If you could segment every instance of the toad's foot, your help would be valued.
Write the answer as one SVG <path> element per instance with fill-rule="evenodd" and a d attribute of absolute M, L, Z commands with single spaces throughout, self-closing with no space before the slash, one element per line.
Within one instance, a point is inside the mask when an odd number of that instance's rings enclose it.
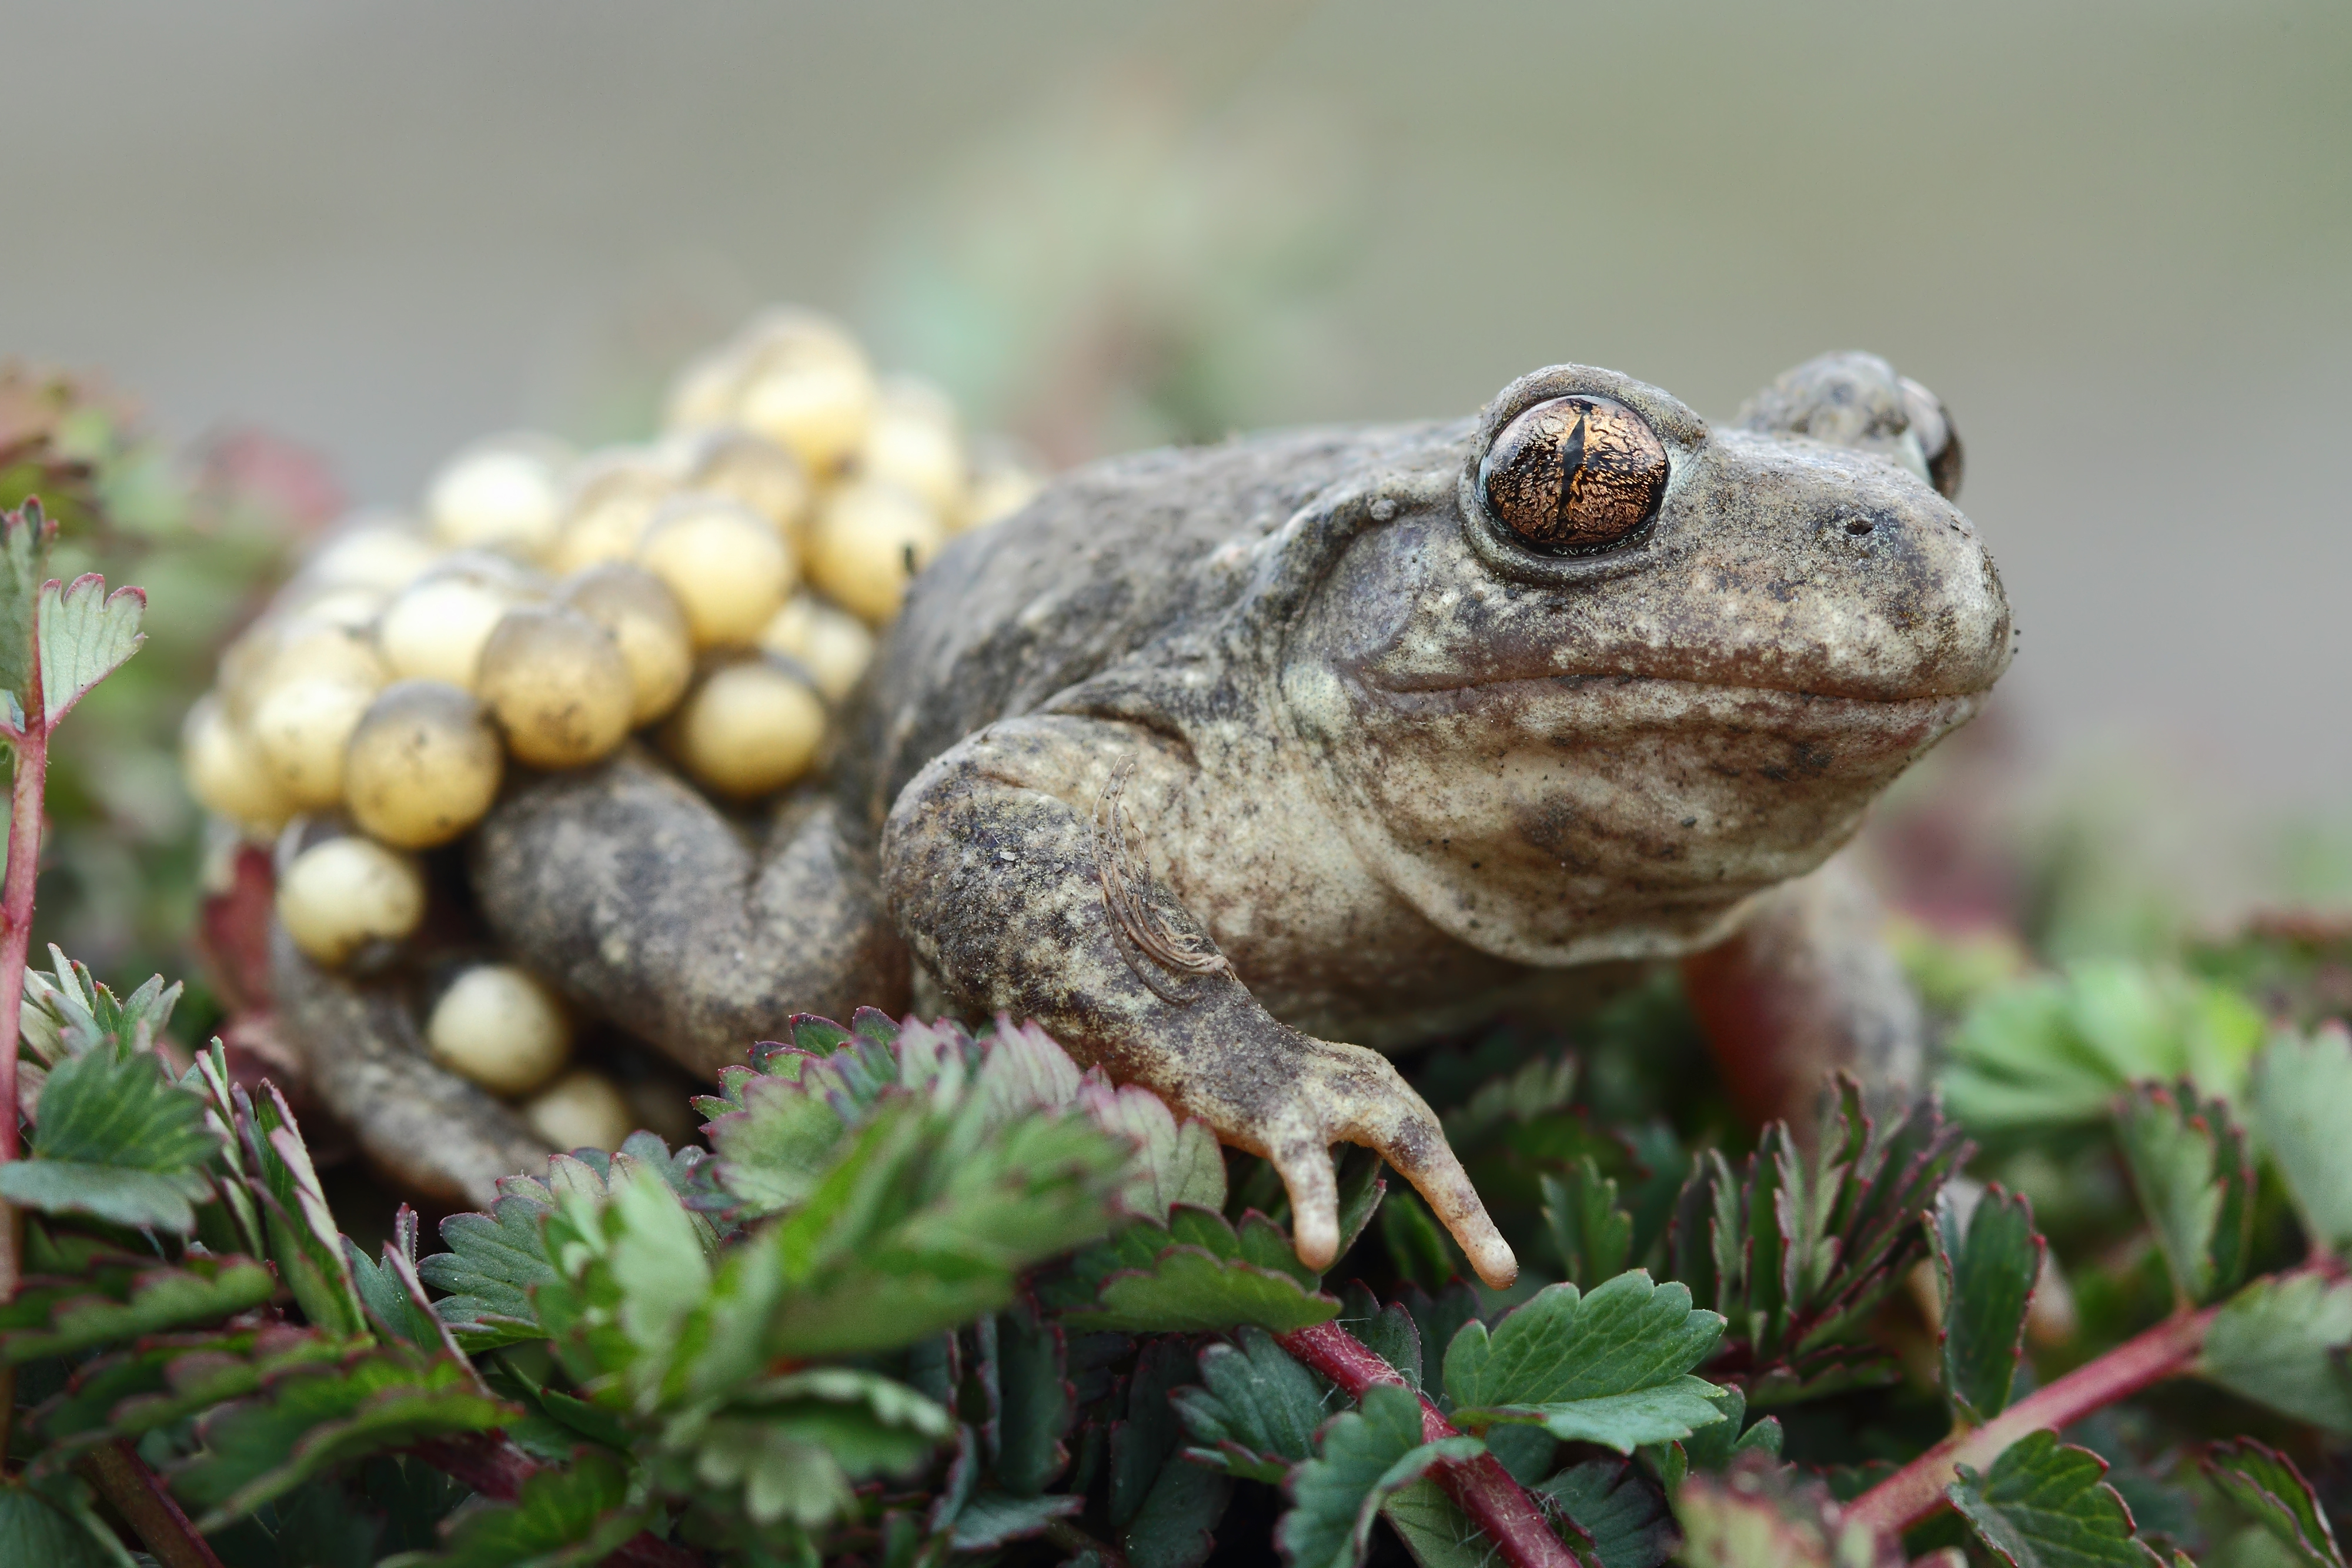
<path fill-rule="evenodd" d="M 1318 1271 L 1334 1263 L 1341 1238 L 1330 1145 L 1346 1141 L 1374 1148 L 1425 1197 L 1483 1281 L 1500 1289 L 1516 1277 L 1516 1264 L 1427 1105 L 1386 1060 L 1365 1049 L 1312 1039 L 1275 1020 L 1234 974 L 1209 934 L 1153 873 L 1122 802 L 1130 784 L 1139 800 L 1161 799 L 1186 762 L 1125 724 L 1045 715 L 994 725 L 934 761 L 901 793 L 883 836 L 883 874 L 898 922 L 928 971 L 971 1010 L 1033 1017 L 1080 1058 L 1206 1122 L 1223 1141 L 1269 1158 L 1289 1190 L 1298 1257 Z"/>
<path fill-rule="evenodd" d="M 1371 1148 L 1415 1187 L 1459 1245 L 1478 1278 L 1496 1290 L 1507 1287 L 1517 1276 L 1516 1258 L 1488 1215 L 1432 1110 L 1386 1058 L 1360 1047 L 1315 1040 L 1265 1019 L 1256 1049 L 1233 1051 L 1250 1061 L 1237 1075 L 1245 1082 L 1227 1088 L 1214 1072 L 1181 1082 L 1171 1097 L 1181 1111 L 1207 1121 L 1224 1142 L 1268 1158 L 1282 1177 L 1290 1199 L 1296 1249 L 1302 1263 L 1320 1271 L 1335 1263 L 1341 1240 L 1338 1192 L 1329 1145 L 1344 1142 Z"/>

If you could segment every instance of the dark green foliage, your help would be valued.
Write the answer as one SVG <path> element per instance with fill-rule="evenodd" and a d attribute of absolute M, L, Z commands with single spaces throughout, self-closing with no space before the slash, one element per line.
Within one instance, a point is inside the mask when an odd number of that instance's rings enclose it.
<path fill-rule="evenodd" d="M 1563 1512 L 1591 1542 L 1591 1552 L 1602 1568 L 1654 1568 L 1665 1562 L 1675 1542 L 1675 1531 L 1663 1493 L 1629 1463 L 1595 1458 L 1562 1470 L 1536 1486 L 1535 1491 Z"/>
<path fill-rule="evenodd" d="M 380 1346 L 324 1364 L 296 1364 L 263 1375 L 254 1394 L 213 1410 L 199 1427 L 205 1451 L 173 1475 L 174 1490 L 209 1511 L 204 1528 L 221 1524 L 338 1465 L 428 1438 L 491 1431 L 519 1412 L 487 1394 L 467 1367 L 453 1360 L 423 1356 L 402 1346 Z"/>
<path fill-rule="evenodd" d="M 1033 1303 L 1019 1301 L 993 1320 L 994 1358 L 988 1380 L 997 1392 L 997 1413 L 986 1434 L 998 1483 L 1014 1496 L 1037 1496 L 1063 1471 L 1070 1456 L 1065 1441 L 1075 1421 L 1075 1392 L 1066 1375 L 1066 1330 L 1059 1323 L 1042 1320 Z"/>
<path fill-rule="evenodd" d="M 1617 1206 L 1618 1183 L 1603 1177 L 1591 1156 L 1582 1156 L 1561 1176 L 1547 1176 L 1542 1178 L 1545 1217 L 1565 1280 L 1588 1287 L 1618 1275 L 1631 1261 L 1633 1228 L 1633 1217 Z"/>
<path fill-rule="evenodd" d="M 2053 1434 L 2041 1431 L 2009 1447 L 1985 1476 L 1963 1467 L 1948 1495 L 1985 1545 L 2003 1562 L 2021 1568 L 2154 1568 L 2160 1560 L 2136 1534 L 2128 1508 L 2104 1479 L 2108 1466 L 2089 1450 L 2061 1444 Z"/>
<path fill-rule="evenodd" d="M 250 1259 L 189 1256 L 177 1267 L 111 1249 L 75 1257 L 73 1274 L 28 1276 L 14 1300 L 0 1305 L 0 1359 L 15 1365 L 41 1356 L 66 1355 L 194 1323 L 216 1322 L 268 1301 L 278 1288 L 270 1270 Z"/>
<path fill-rule="evenodd" d="M 1381 1385 L 1367 1391 L 1360 1409 L 1341 1413 L 1325 1434 L 1318 1456 L 1298 1466 L 1290 1485 L 1296 1507 L 1283 1520 L 1278 1537 L 1286 1557 L 1299 1568 L 1353 1568 L 1363 1561 L 1379 1509 L 1391 1496 L 1421 1478 L 1434 1463 L 1473 1458 L 1485 1448 L 1475 1437 L 1461 1437 L 1423 1442 L 1421 1402 L 1408 1388 Z"/>
<path fill-rule="evenodd" d="M 0 1166 L 0 1197 L 45 1213 L 84 1216 L 121 1226 L 187 1234 L 194 1228 L 194 1204 L 208 1197 L 217 1141 L 205 1128 L 202 1103 L 171 1084 L 157 1056 L 100 1025 L 94 1040 L 78 1027 L 64 1031 L 66 1057 L 49 1071 L 39 1096 L 30 1157 Z M 78 1036 L 83 1049 L 72 1052 Z"/>
<path fill-rule="evenodd" d="M 1640 1445 L 1676 1440 L 1724 1416 L 1712 1402 L 1713 1385 L 1689 1374 L 1714 1352 L 1723 1332 L 1721 1317 L 1691 1307 L 1689 1291 L 1679 1284 L 1655 1285 L 1644 1271 L 1621 1275 L 1585 1295 L 1566 1284 L 1548 1288 L 1502 1318 L 1491 1333 L 1478 1321 L 1465 1324 L 1444 1353 L 1443 1382 L 1458 1423 L 1478 1430 L 1498 1422 L 1536 1423 L 1560 1439 L 1600 1443 L 1628 1453 Z"/>
<path fill-rule="evenodd" d="M 1330 1413 L 1335 1392 L 1328 1384 L 1282 1351 L 1263 1330 L 1244 1328 L 1234 1343 L 1212 1343 L 1199 1356 L 1201 1385 L 1176 1389 L 1171 1396 L 1188 1435 L 1200 1448 L 1192 1456 L 1202 1464 L 1214 1463 L 1241 1478 L 1279 1482 L 1289 1467 L 1310 1457 L 1313 1435 Z"/>
<path fill-rule="evenodd" d="M 1725 1374 L 1741 1384 L 1751 1405 L 1784 1404 L 1889 1377 L 1865 1332 L 1868 1318 L 1928 1250 L 1924 1224 L 1948 1176 L 1964 1159 L 1969 1145 L 1929 1099 L 1882 1131 L 1864 1113 L 1858 1084 L 1842 1079 L 1836 1109 L 1821 1133 L 1818 1155 L 1803 1160 L 1784 1125 L 1767 1127 L 1754 1155 L 1738 1169 L 1715 1152 L 1703 1156 L 1677 1199 L 1669 1275 L 1727 1320 Z"/>
<path fill-rule="evenodd" d="M 2204 1473 L 2224 1495 L 2261 1523 L 2286 1550 L 2297 1568 L 2345 1568 L 2345 1563 L 2331 1527 L 2310 1486 L 2288 1457 L 2251 1438 L 2242 1438 L 2210 1445 L 2200 1460 Z"/>
<path fill-rule="evenodd" d="M 1819 1465 L 1914 1455 L 1938 1432 L 1931 1392 L 1853 1393 L 1895 1376 L 1904 1334 L 1964 1424 L 1998 1416 L 2027 1371 L 2026 1323 L 2046 1248 L 2025 1197 L 1995 1185 L 1969 1209 L 1944 1185 L 1968 1150 L 1931 1101 L 1874 1129 L 1846 1084 L 1811 1154 L 1776 1126 L 1748 1153 L 1686 1145 L 1658 1120 L 1621 1137 L 1590 1124 L 1571 1058 L 1543 1054 L 1460 1095 L 1447 1118 L 1507 1195 L 1496 1206 L 1533 1277 L 1500 1300 L 1460 1281 L 1458 1254 L 1411 1194 L 1389 1195 L 1369 1155 L 1341 1166 L 1345 1231 L 1381 1227 L 1330 1283 L 1298 1264 L 1264 1162 L 1223 1159 L 1153 1097 L 1088 1075 L 1035 1030 L 802 1019 L 708 1097 L 714 1155 L 643 1135 L 507 1179 L 488 1214 L 452 1216 L 427 1257 L 407 1210 L 373 1259 L 341 1236 L 285 1102 L 234 1089 L 217 1052 L 174 1085 L 139 1050 L 170 994 L 153 984 L 121 1002 L 65 959 L 38 992 L 69 1106 L 82 1060 L 136 1064 L 146 1077 L 89 1078 L 100 1113 L 147 1105 L 203 1138 L 184 1149 L 189 1224 L 130 1230 L 64 1211 L 32 1228 L 27 1290 L 0 1313 L 0 1354 L 26 1369 L 26 1527 L 121 1562 L 77 1476 L 96 1444 L 132 1440 L 215 1535 L 227 1568 L 465 1568 L 696 1552 L 712 1568 L 850 1560 L 896 1568 L 992 1559 L 1188 1568 L 1267 1544 L 1235 1536 L 1234 1498 L 1251 1486 L 1282 1489 L 1277 1541 L 1295 1563 L 1359 1564 L 1386 1525 L 1424 1565 L 1483 1568 L 1494 1547 L 1446 1490 L 1453 1467 L 1488 1455 L 1533 1496 L 1580 1563 L 1652 1568 L 1675 1548 L 1693 1564 L 1864 1562 L 1867 1544 L 1843 1540 Z M 2265 1199 L 2231 1104 L 2191 1084 L 2133 1086 L 2117 1100 L 2109 1162 L 2145 1200 L 2144 1303 L 2075 1332 L 2116 1342 L 2163 1312 L 2168 1270 L 2185 1293 L 2220 1301 L 2196 1370 L 2207 1380 L 2325 1431 L 2352 1432 L 2352 1288 L 2325 1271 L 2270 1273 L 2294 1210 L 2325 1241 L 2334 1202 L 2328 1138 L 2282 1110 L 2333 1092 L 2336 1040 L 2325 1034 L 2253 1064 L 2254 1119 L 2284 1128 Z M 2037 1434 L 1985 1460 L 1909 1548 L 1955 1543 L 2019 1563 L 2147 1563 L 2117 1488 L 2195 1545 L 2196 1520 L 2147 1464 L 2183 1417 L 2146 1411 L 2090 1436 L 2118 1466 Z M 2318 1504 L 2284 1458 L 2248 1441 L 2210 1450 L 2205 1474 L 2300 1563 L 2338 1568 Z M 1333 1321 L 1408 1381 L 1351 1399 L 1285 1348 L 1284 1334 Z M 1940 1354 L 1902 1284 L 1927 1259 L 1938 1282 Z M 1458 1435 L 1425 1443 L 1421 1388 Z M 432 1460 L 488 1490 L 415 1483 Z M 2080 1275 L 2088 1313 L 2108 1276 Z"/>
<path fill-rule="evenodd" d="M 657 1513 L 641 1501 L 632 1501 L 625 1468 L 606 1456 L 588 1452 L 569 1467 L 543 1469 L 523 1480 L 518 1497 L 509 1503 L 476 1499 L 449 1520 L 446 1545 L 438 1552 L 419 1552 L 384 1559 L 385 1568 L 559 1568 L 595 1563 L 656 1521 Z"/>
<path fill-rule="evenodd" d="M 2245 1138 L 2221 1101 L 2202 1099 L 2185 1080 L 2175 1087 L 2140 1083 L 2121 1096 L 2116 1106 L 2117 1137 L 2141 1202 L 2181 1299 L 2200 1305 L 2226 1293 L 2244 1278 L 2251 1246 L 2253 1171 Z"/>
<path fill-rule="evenodd" d="M 1959 1419 L 1980 1424 L 2006 1408 L 2022 1350 L 2027 1314 L 2047 1246 L 2034 1230 L 2030 1203 L 2021 1195 L 2008 1195 L 1996 1184 L 1979 1199 L 1963 1229 L 1958 1207 L 1948 1193 L 1935 1214 L 1935 1258 L 1943 1308 L 1941 1364 L 1944 1391 Z"/>
<path fill-rule="evenodd" d="M 123 1561 L 119 1549 L 110 1553 L 88 1525 L 33 1490 L 0 1479 L 0 1563 L 37 1565 L 41 1568 L 116 1568 Z"/>

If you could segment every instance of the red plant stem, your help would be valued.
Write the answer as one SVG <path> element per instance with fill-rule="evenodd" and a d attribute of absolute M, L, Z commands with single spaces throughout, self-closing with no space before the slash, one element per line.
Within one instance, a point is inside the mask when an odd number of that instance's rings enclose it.
<path fill-rule="evenodd" d="M 499 1501 L 513 1501 L 519 1495 L 522 1483 L 545 1467 L 495 1433 L 473 1437 L 428 1439 L 414 1446 L 409 1451 L 475 1492 Z M 642 1531 L 602 1559 L 607 1568 L 702 1568 L 702 1554 Z"/>
<path fill-rule="evenodd" d="M 155 1473 L 141 1459 L 127 1442 L 118 1440 L 93 1448 L 78 1468 L 122 1520 L 131 1527 L 148 1551 L 163 1568 L 223 1568 L 221 1562 Z"/>
<path fill-rule="evenodd" d="M 1947 1439 L 1846 1506 L 1843 1520 L 1866 1524 L 1883 1537 L 1895 1537 L 1947 1505 L 1946 1489 L 1955 1480 L 1959 1464 L 1981 1470 L 2012 1443 L 2039 1429 L 2060 1429 L 2156 1382 L 2186 1371 L 2200 1353 L 2218 1307 L 2178 1314 L 2037 1391 L 1982 1426 Z"/>
<path fill-rule="evenodd" d="M 1440 1461 L 1431 1472 L 1442 1489 L 1464 1510 L 1496 1545 L 1511 1568 L 1579 1568 L 1577 1560 L 1551 1528 L 1540 1510 L 1490 1452 L 1466 1461 Z M 1383 1385 L 1407 1385 L 1404 1378 L 1381 1356 L 1332 1321 L 1277 1337 L 1282 1348 L 1359 1400 L 1370 1387 Z M 1459 1435 L 1427 1397 L 1422 1396 L 1423 1441 Z"/>
<path fill-rule="evenodd" d="M 5 883 L 0 881 L 0 1164 L 14 1160 L 19 1154 L 17 1064 L 26 963 L 29 946 L 38 867 L 47 754 L 38 662 L 34 660 L 28 687 L 25 734 L 16 739 Z M 22 1278 L 23 1219 L 13 1205 L 0 1198 L 0 1303 L 13 1301 Z M 14 1366 L 0 1369 L 0 1471 L 5 1471 L 16 1406 Z"/>
<path fill-rule="evenodd" d="M 36 712 L 27 715 L 26 734 L 16 738 L 5 883 L 0 882 L 0 1164 L 18 1155 L 17 1063 L 26 964 L 29 950 L 41 841 L 42 812 L 47 759 L 47 736 L 37 712 L 41 700 L 37 672 L 30 695 Z M 0 1282 L 0 1299 L 15 1285 L 14 1275 Z"/>

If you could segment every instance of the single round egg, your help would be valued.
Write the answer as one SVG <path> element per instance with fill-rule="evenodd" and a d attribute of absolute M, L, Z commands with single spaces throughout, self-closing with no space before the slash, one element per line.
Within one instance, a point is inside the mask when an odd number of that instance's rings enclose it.
<path fill-rule="evenodd" d="M 421 921 L 425 904 L 425 886 L 414 859 L 361 836 L 341 836 L 313 845 L 294 858 L 278 878 L 276 897 L 277 915 L 297 947 L 312 959 L 330 967 L 340 967 L 364 945 L 375 940 L 398 941 L 411 934 Z"/>
<path fill-rule="evenodd" d="M 465 970 L 444 991 L 429 1013 L 425 1032 L 430 1055 L 437 1063 L 494 1093 L 509 1097 L 529 1094 L 552 1080 L 567 1061 L 572 1044 L 572 1025 L 562 1004 L 534 975 L 509 964 L 482 964 Z"/>

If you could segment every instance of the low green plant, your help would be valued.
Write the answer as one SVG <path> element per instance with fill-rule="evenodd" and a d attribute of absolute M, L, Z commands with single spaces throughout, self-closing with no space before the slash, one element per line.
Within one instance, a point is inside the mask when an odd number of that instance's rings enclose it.
<path fill-rule="evenodd" d="M 59 952 L 46 974 L 25 967 L 42 747 L 66 706 L 136 648 L 136 600 L 42 578 L 37 513 L 8 519 L 0 653 L 18 770 L 4 925 L 0 1075 L 16 1074 L 0 1177 L 13 1271 L 0 1298 L 0 1360 L 14 1375 L 0 1491 L 0 1562 L 221 1568 L 1021 1563 L 1174 1568 L 1276 1552 L 1300 1568 L 1345 1568 L 1401 1551 L 1426 1566 L 1882 1563 L 1939 1551 L 2011 1563 L 2342 1563 L 2333 1531 L 2351 1428 L 2352 1040 L 2307 1005 L 2255 1008 L 2221 979 L 2108 966 L 1985 988 L 1951 1035 L 1943 1100 L 1874 1120 L 1843 1082 L 1809 1140 L 1777 1124 L 1748 1137 L 1689 1083 L 1690 1022 L 1669 987 L 1636 993 L 1569 1041 L 1518 1025 L 1456 1043 L 1416 1069 L 1527 1270 L 1507 1295 L 1470 1287 L 1445 1234 L 1361 1152 L 1341 1166 L 1346 1249 L 1328 1277 L 1297 1262 L 1277 1179 L 1139 1088 L 1112 1086 L 1031 1025 L 805 1019 L 721 1075 L 698 1145 L 673 1149 L 649 1133 L 508 1178 L 489 1210 L 444 1218 L 436 1249 L 408 1208 L 373 1258 L 341 1233 L 300 1130 L 276 1088 L 240 1086 L 217 1043 L 174 1072 L 163 1040 L 180 991 L 157 978 L 121 997 Z"/>

